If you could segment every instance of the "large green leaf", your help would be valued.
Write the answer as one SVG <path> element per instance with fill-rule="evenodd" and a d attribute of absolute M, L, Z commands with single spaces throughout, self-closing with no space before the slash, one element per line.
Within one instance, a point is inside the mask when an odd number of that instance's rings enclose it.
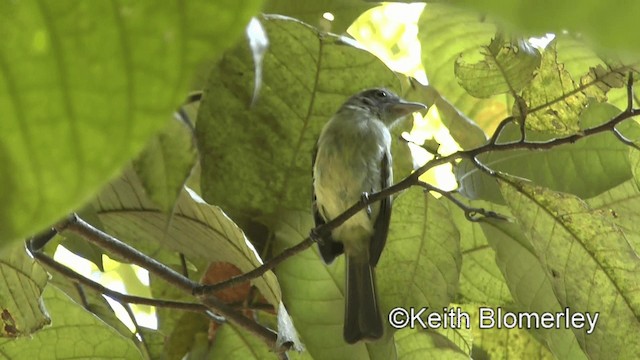
<path fill-rule="evenodd" d="M 547 312 L 554 312 L 563 311 L 556 297 L 544 269 L 537 258 L 532 246 L 517 224 L 500 220 L 488 220 L 481 223 L 481 227 L 496 255 L 496 262 L 503 274 L 515 302 L 506 309 L 539 314 Z M 527 329 L 545 344 L 558 359 L 587 359 L 578 343 L 575 335 L 568 329 L 533 329 Z M 497 211 L 506 215 L 509 211 L 501 206 Z M 506 333 L 502 331 L 495 334 L 500 335 Z"/>
<path fill-rule="evenodd" d="M 347 98 L 365 88 L 385 86 L 397 90 L 399 82 L 396 76 L 372 54 L 350 45 L 347 39 L 322 33 L 293 19 L 267 16 L 260 18 L 270 43 L 262 64 L 263 79 L 258 93 L 254 94 L 254 63 L 249 47 L 242 45 L 229 52 L 211 74 L 198 115 L 196 133 L 201 154 L 203 198 L 210 203 L 220 206 L 235 218 L 243 216 L 255 217 L 267 215 L 278 216 L 280 209 L 309 209 L 311 196 L 311 156 L 313 147 L 321 128 Z"/>
<path fill-rule="evenodd" d="M 407 328 L 397 332 L 395 336 L 397 344 L 399 360 L 418 360 L 428 358 L 443 360 L 456 359 L 470 359 L 471 342 L 467 343 L 462 346 L 452 340 L 441 332 L 437 331 L 424 331 L 421 329 L 411 329 Z M 450 332 L 467 332 L 470 336 L 470 330 L 466 329 L 457 329 Z M 464 346 L 464 350 L 460 349 Z"/>
<path fill-rule="evenodd" d="M 640 202 L 640 191 L 638 188 L 637 182 L 633 180 L 629 180 L 614 188 L 595 197 L 586 200 L 590 207 L 610 214 L 610 219 L 624 232 L 627 239 L 636 251 L 640 253 L 640 220 L 640 208 L 638 205 Z"/>
<path fill-rule="evenodd" d="M 0 340 L 3 358 L 10 359 L 68 360 L 77 359 L 142 359 L 141 355 L 134 343 L 71 300 L 61 291 L 54 287 L 47 287 L 43 296 L 53 324 L 29 338 Z"/>
<path fill-rule="evenodd" d="M 496 32 L 496 26 L 485 18 L 473 12 L 464 10 L 442 3 L 429 3 L 425 8 L 419 21 L 420 30 L 417 36 L 421 43 L 422 55 L 422 63 L 425 69 L 430 85 L 436 88 L 440 95 L 455 108 L 485 128 L 498 119 L 505 117 L 509 110 L 506 96 L 495 96 L 488 99 L 479 99 L 470 95 L 459 84 L 454 72 L 454 64 L 461 55 L 469 61 L 473 59 L 482 60 L 477 55 L 478 48 L 489 46 Z M 464 139 L 464 133 L 457 138 L 454 134 L 459 122 L 455 112 L 449 111 L 440 114 L 443 121 L 463 148 L 470 148 L 480 145 L 471 139 L 468 143 L 461 142 L 459 138 Z"/>
<path fill-rule="evenodd" d="M 555 295 L 562 308 L 572 312 L 588 312 L 593 316 L 598 315 L 597 323 L 591 334 L 587 334 L 588 328 L 571 328 L 587 356 L 593 359 L 634 358 L 640 351 L 640 345 L 636 340 L 636 335 L 640 328 L 640 295 L 637 283 L 637 275 L 640 270 L 640 259 L 619 228 L 610 219 L 610 215 L 605 212 L 592 210 L 582 201 L 574 196 L 551 191 L 511 177 L 502 177 L 499 184 L 508 205 L 525 233 L 530 239 L 534 250 L 549 280 Z"/>
<path fill-rule="evenodd" d="M 449 211 L 443 204 L 444 199 L 437 199 L 426 193 L 420 188 L 414 187 L 401 194 L 394 202 L 388 239 L 377 268 L 378 287 L 384 311 L 400 306 L 407 308 L 429 306 L 432 311 L 439 312 L 452 301 L 457 292 L 462 258 L 460 251 L 459 233 L 451 221 Z"/>
<path fill-rule="evenodd" d="M 515 357 L 523 359 L 551 360 L 555 358 L 544 345 L 536 340 L 533 336 L 524 329 L 515 328 L 509 329 L 504 327 L 500 328 L 495 327 L 491 328 L 479 328 L 480 319 L 479 314 L 480 307 L 474 307 L 468 306 L 462 308 L 467 311 L 471 318 L 473 341 L 473 351 L 471 355 L 471 359 L 508 359 Z M 561 357 L 558 359 L 575 359 L 573 358 Z M 484 306 L 482 311 L 486 311 L 489 307 Z M 491 307 L 496 312 L 496 306 Z"/>
<path fill-rule="evenodd" d="M 261 0 L 237 1 L 233 0 L 211 1 L 206 0 L 157 2 L 149 0 L 130 2 L 63 0 L 51 2 L 30 0 L 17 2 L 0 1 L 0 94 L 1 132 L 0 150 L 0 245 L 36 232 L 82 204 L 113 176 L 129 160 L 142 149 L 148 139 L 163 126 L 185 95 L 194 68 L 202 61 L 219 54 L 239 37 L 249 18 L 258 11 Z"/>
<path fill-rule="evenodd" d="M 460 234 L 460 249 L 462 256 L 462 265 L 460 273 L 460 279 L 457 302 L 484 304 L 503 305 L 513 302 L 512 298 L 506 283 L 505 279 L 495 261 L 496 254 L 493 248 L 489 245 L 488 240 L 478 222 L 472 222 L 467 219 L 462 211 L 450 202 L 446 202 L 451 219 Z M 471 203 L 472 206 L 483 206 L 479 203 Z"/>
<path fill-rule="evenodd" d="M 598 0 L 591 0 L 547 1 L 543 3 L 536 1 L 485 0 L 465 0 L 456 2 L 476 9 L 483 12 L 487 12 L 501 18 L 504 23 L 514 26 L 530 35 L 539 35 L 547 33 L 560 33 L 564 31 L 581 34 L 597 44 L 602 49 L 615 49 L 640 53 L 640 47 L 635 36 L 637 17 L 640 12 L 640 3 L 621 0 L 602 2 Z"/>
<path fill-rule="evenodd" d="M 166 213 L 171 213 L 184 184 L 197 160 L 197 152 L 193 135 L 193 127 L 180 119 L 171 119 L 164 130 L 152 139 L 144 150 L 132 165 L 139 176 L 149 197 Z"/>
<path fill-rule="evenodd" d="M 215 340 L 211 349 L 207 356 L 208 359 L 245 359 L 249 360 L 278 359 L 278 356 L 262 341 L 252 334 L 231 324 L 223 324 L 216 332 Z"/>

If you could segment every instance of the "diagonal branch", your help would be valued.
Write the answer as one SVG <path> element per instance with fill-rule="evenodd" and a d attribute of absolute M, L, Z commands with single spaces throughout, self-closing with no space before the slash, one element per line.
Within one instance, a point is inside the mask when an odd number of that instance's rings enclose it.
<path fill-rule="evenodd" d="M 200 295 L 207 294 L 256 278 L 271 270 L 288 258 L 312 246 L 314 242 L 318 242 L 347 220 L 370 204 L 398 193 L 412 186 L 425 186 L 419 177 L 432 168 L 462 159 L 469 159 L 478 168 L 491 176 L 496 176 L 496 172 L 485 165 L 478 159 L 479 155 L 490 152 L 526 149 L 531 150 L 547 150 L 561 145 L 573 143 L 590 136 L 610 131 L 626 144 L 633 144 L 630 140 L 623 141 L 622 136 L 616 129 L 617 125 L 624 121 L 640 114 L 640 109 L 635 109 L 629 106 L 622 112 L 607 122 L 572 135 L 540 142 L 528 141 L 523 137 L 515 142 L 497 143 L 498 137 L 507 124 L 515 120 L 512 116 L 505 118 L 499 125 L 495 133 L 487 143 L 474 149 L 458 151 L 449 155 L 435 158 L 427 163 L 399 182 L 378 192 L 363 198 L 337 217 L 330 221 L 311 230 L 310 235 L 301 242 L 294 246 L 286 249 L 257 268 L 246 273 L 216 284 L 200 286 L 194 289 L 194 294 Z M 469 208 L 455 199 L 451 194 L 428 184 L 428 190 L 437 192 L 463 209 L 469 220 L 478 220 L 477 214 L 490 217 L 505 218 L 498 214 L 481 209 Z M 633 98 L 633 79 L 630 73 L 627 88 L 627 94 L 631 105 Z"/>
<path fill-rule="evenodd" d="M 57 233 L 65 231 L 71 231 L 102 248 L 118 255 L 131 262 L 144 268 L 190 295 L 199 284 L 187 278 L 181 274 L 110 235 L 92 226 L 74 214 L 73 214 L 55 226 L 55 231 L 51 231 L 37 237 L 28 243 L 30 251 L 37 260 L 47 265 L 54 265 L 55 269 L 65 276 L 75 281 L 80 282 L 88 286 L 94 286 L 91 280 L 87 279 L 53 260 L 40 251 L 45 244 Z M 222 302 L 214 296 L 209 295 L 201 297 L 200 301 L 208 309 L 223 316 L 227 320 L 241 327 L 255 335 L 281 356 L 291 346 L 287 343 L 278 346 L 276 333 L 270 329 L 261 325 L 237 311 L 233 307 Z M 164 305 L 178 306 L 186 310 L 204 310 L 197 304 L 193 304 L 174 302 L 163 302 Z M 160 300 L 149 301 L 144 298 L 120 294 L 129 300 L 140 303 L 145 302 L 149 305 L 158 305 Z M 112 295 L 117 297 L 119 293 L 113 291 L 96 283 L 95 289 L 99 289 L 106 295 Z"/>

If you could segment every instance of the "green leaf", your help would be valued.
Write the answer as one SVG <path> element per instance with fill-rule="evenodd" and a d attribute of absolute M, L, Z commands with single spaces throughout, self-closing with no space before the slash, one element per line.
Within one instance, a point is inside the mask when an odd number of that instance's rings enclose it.
<path fill-rule="evenodd" d="M 205 92 L 198 116 L 196 134 L 201 156 L 203 197 L 210 203 L 219 205 L 234 218 L 274 216 L 276 223 L 282 209 L 310 209 L 311 189 L 311 154 L 320 130 L 347 98 L 365 88 L 385 86 L 393 89 L 400 85 L 397 77 L 372 54 L 352 46 L 348 39 L 322 33 L 293 19 L 265 16 L 261 20 L 270 42 L 269 49 L 264 58 L 262 88 L 258 94 L 253 94 L 254 66 L 249 48 L 244 44 L 230 51 L 213 71 Z"/>
<path fill-rule="evenodd" d="M 27 336 L 49 324 L 51 321 L 42 303 L 41 296 L 48 279 L 48 276 L 44 269 L 27 254 L 24 244 L 18 244 L 10 248 L 5 248 L 0 256 L 0 273 L 2 277 L 0 284 L 0 295 L 1 323 L 0 336 L 10 338 Z"/>
<path fill-rule="evenodd" d="M 219 54 L 240 36 L 249 18 L 258 11 L 261 0 L 238 2 L 234 0 L 213 1 L 199 0 L 184 2 L 177 1 L 160 3 L 149 0 L 126 3 L 103 1 L 62 0 L 53 2 L 22 1 L 16 2 L 4 1 L 0 3 L 0 33 L 3 40 L 0 44 L 0 111 L 3 115 L 0 146 L 0 180 L 3 190 L 0 194 L 0 245 L 26 236 L 39 230 L 80 206 L 142 149 L 149 138 L 162 127 L 184 97 L 194 68 L 202 61 Z"/>
<path fill-rule="evenodd" d="M 52 320 L 51 325 L 28 338 L 14 339 L 0 339 L 0 346 L 3 356 L 8 359 L 70 360 L 75 359 L 142 359 L 141 354 L 132 342 L 75 303 L 55 287 L 48 287 L 44 292 L 43 297 Z"/>
<path fill-rule="evenodd" d="M 219 208 L 206 203 L 191 191 L 183 190 L 176 204 L 174 213 L 171 219 L 146 197 L 139 181 L 130 170 L 124 177 L 113 182 L 98 196 L 95 207 L 106 231 L 127 243 L 132 238 L 139 242 L 160 243 L 167 249 L 179 252 L 194 260 L 210 262 L 221 261 L 232 263 L 245 273 L 261 265 L 261 260 L 240 229 Z M 280 304 L 280 291 L 277 280 L 271 271 L 252 281 L 269 302 L 276 307 Z"/>
<path fill-rule="evenodd" d="M 466 343 L 466 352 L 460 349 L 458 345 L 440 331 L 427 331 L 406 328 L 399 331 L 395 335 L 398 351 L 398 360 L 416 360 L 429 358 L 446 360 L 451 359 L 470 359 L 471 342 Z M 470 336 L 470 330 L 457 329 L 450 332 L 468 332 Z"/>
<path fill-rule="evenodd" d="M 459 84 L 454 71 L 455 60 L 461 56 L 465 57 L 477 53 L 477 48 L 489 45 L 496 32 L 496 26 L 485 17 L 473 12 L 442 3 L 429 3 L 425 8 L 418 23 L 420 30 L 417 36 L 421 43 L 422 61 L 430 85 L 434 87 L 439 93 L 457 111 L 448 111 L 440 114 L 444 123 L 448 127 L 457 124 L 457 112 L 464 114 L 485 129 L 491 127 L 495 120 L 506 117 L 509 110 L 509 103 L 504 96 L 487 99 L 479 99 L 470 95 Z M 462 143 L 456 138 L 463 148 L 472 148 L 471 144 Z"/>
<path fill-rule="evenodd" d="M 217 330 L 215 340 L 211 349 L 207 356 L 208 359 L 253 359 L 257 360 L 270 359 L 279 359 L 266 344 L 259 338 L 243 329 L 227 323 L 223 325 Z"/>
<path fill-rule="evenodd" d="M 388 239 L 376 271 L 379 292 L 383 309 L 387 310 L 400 306 L 407 308 L 428 306 L 436 311 L 440 311 L 452 301 L 457 292 L 462 259 L 460 251 L 460 237 L 450 218 L 449 212 L 442 202 L 426 193 L 420 188 L 414 187 L 401 194 L 394 202 Z"/>
<path fill-rule="evenodd" d="M 350 25 L 364 12 L 377 4 L 370 3 L 360 0 L 328 0 L 307 2 L 303 2 L 295 0 L 267 0 L 263 12 L 265 13 L 286 15 L 303 21 L 319 29 L 337 34 L 341 34 L 345 32 Z M 330 21 L 323 16 L 326 13 L 333 15 L 334 20 Z"/>
<path fill-rule="evenodd" d="M 515 302 L 505 309 L 532 313 L 559 312 L 563 310 L 555 295 L 549 279 L 542 265 L 536 256 L 533 246 L 518 225 L 507 221 L 488 219 L 480 225 L 496 255 L 495 261 L 500 268 Z M 530 333 L 543 342 L 558 359 L 587 359 L 580 347 L 574 334 L 568 329 L 541 329 L 528 329 Z M 482 347 L 499 346 L 500 342 L 489 340 L 489 345 L 484 342 L 484 334 L 490 339 L 494 336 L 485 333 L 486 329 L 478 330 L 483 336 L 482 343 L 488 345 Z M 494 334 L 499 339 L 509 335 L 508 330 L 504 331 L 498 331 Z M 504 215 L 510 215 L 507 209 L 503 207 L 497 208 L 492 209 Z M 509 353 L 513 353 L 513 349 L 509 349 Z"/>
<path fill-rule="evenodd" d="M 193 135 L 193 129 L 183 121 L 178 119 L 172 119 L 163 131 L 152 139 L 142 153 L 133 163 L 133 167 L 140 178 L 150 199 L 156 203 L 164 213 L 171 213 L 184 184 L 197 160 L 197 150 L 195 146 Z"/>
<path fill-rule="evenodd" d="M 530 180 L 537 184 L 559 191 L 571 193 L 581 197 L 592 197 L 622 183 L 631 177 L 629 161 L 627 157 L 628 147 L 609 132 L 605 132 L 585 138 L 573 144 L 562 145 L 546 151 L 536 151 L 520 150 L 493 152 L 478 156 L 482 163 L 493 169 Z M 472 199 L 479 198 L 499 203 L 503 203 L 494 178 L 486 175 L 465 159 L 456 169 L 456 176 L 461 186 L 461 192 Z M 605 123 L 621 112 L 612 105 L 595 103 L 588 107 L 581 115 L 580 123 L 585 128 Z M 623 134 L 632 136 L 640 131 L 640 127 L 636 122 L 628 121 L 618 126 Z M 513 140 L 518 132 L 515 125 L 505 128 L 499 142 Z M 534 140 L 548 139 L 548 135 L 527 131 L 527 139 Z"/>
<path fill-rule="evenodd" d="M 609 220 L 615 223 L 624 233 L 631 246 L 638 252 L 640 252 L 640 220 L 640 209 L 638 206 L 640 199 L 640 193 L 637 182 L 633 180 L 629 180 L 614 188 L 595 197 L 586 200 L 590 207 L 609 214 Z"/>
<path fill-rule="evenodd" d="M 460 234 L 460 249 L 462 256 L 462 265 L 460 273 L 460 280 L 458 292 L 459 302 L 469 303 L 501 305 L 513 302 L 512 298 L 506 283 L 505 279 L 495 261 L 496 254 L 493 248 L 489 245 L 488 240 L 481 228 L 480 223 L 469 221 L 458 207 L 450 202 L 446 202 L 451 219 Z M 485 203 L 474 202 L 467 205 L 484 208 Z"/>
<path fill-rule="evenodd" d="M 548 33 L 557 33 L 568 32 L 582 35 L 603 50 L 617 49 L 625 52 L 630 51 L 640 54 L 640 46 L 634 33 L 637 28 L 637 15 L 640 11 L 640 3 L 621 0 L 605 2 L 594 0 L 579 1 L 575 0 L 563 1 L 549 1 L 542 3 L 534 1 L 486 0 L 464 0 L 457 3 L 501 18 L 503 23 L 515 27 L 528 35 L 538 35 Z"/>
<path fill-rule="evenodd" d="M 571 195 L 551 191 L 511 177 L 501 177 L 499 182 L 506 201 L 525 233 L 530 239 L 537 256 L 545 271 L 560 305 L 573 313 L 580 312 L 598 313 L 599 317 L 594 331 L 587 336 L 586 329 L 572 329 L 583 349 L 590 358 L 631 358 L 640 352 L 640 346 L 635 340 L 635 335 L 640 329 L 640 296 L 637 285 L 637 275 L 640 270 L 640 260 L 620 229 L 613 224 L 605 212 L 591 210 L 583 201 Z"/>
<path fill-rule="evenodd" d="M 516 94 L 532 81 L 535 71 L 541 64 L 541 53 L 525 40 L 519 40 L 512 42 L 505 41 L 501 36 L 497 36 L 489 45 L 480 47 L 479 52 L 483 55 L 484 59 L 478 62 L 472 62 L 464 55 L 458 58 L 455 63 L 454 71 L 459 80 L 460 84 L 470 94 L 479 98 L 487 98 L 494 95 L 505 93 Z"/>
<path fill-rule="evenodd" d="M 471 318 L 473 339 L 473 351 L 470 358 L 475 359 L 508 359 L 512 356 L 525 359 L 551 360 L 555 358 L 544 345 L 537 341 L 526 330 L 517 328 L 511 329 L 504 328 L 500 329 L 496 328 L 487 328 L 479 329 L 477 324 L 480 324 L 479 312 L 479 308 L 464 307 L 465 311 L 467 311 Z M 581 359 L 578 357 L 560 357 L 557 359 Z"/>
<path fill-rule="evenodd" d="M 120 335 L 133 341 L 138 342 L 134 335 L 129 329 L 116 315 L 113 309 L 101 293 L 75 283 L 52 270 L 52 278 L 49 282 L 62 292 L 77 304 L 82 306 L 97 317 L 106 324 L 117 331 Z"/>
<path fill-rule="evenodd" d="M 206 334 L 208 330 L 209 322 L 202 314 L 187 312 L 177 314 L 177 321 L 169 328 L 165 339 L 163 352 L 166 360 L 180 360 L 196 346 L 196 336 L 199 334 Z"/>
<path fill-rule="evenodd" d="M 632 173 L 637 186 L 640 186 L 640 151 L 636 150 L 637 149 L 630 148 L 628 153 L 629 159 L 631 166 Z"/>

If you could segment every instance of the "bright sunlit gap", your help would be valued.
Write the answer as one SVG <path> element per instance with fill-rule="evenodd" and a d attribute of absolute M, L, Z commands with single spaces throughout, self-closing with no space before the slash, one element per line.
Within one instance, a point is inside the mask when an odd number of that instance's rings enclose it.
<path fill-rule="evenodd" d="M 102 259 L 105 272 L 101 272 L 95 264 L 71 252 L 63 246 L 58 246 L 54 255 L 54 260 L 69 267 L 78 273 L 112 290 L 127 294 L 133 294 L 143 296 L 150 297 L 149 282 L 149 278 L 148 271 L 136 265 L 123 264 L 113 260 L 103 254 Z M 131 307 L 135 316 L 138 325 L 153 329 L 157 329 L 157 319 L 155 315 L 155 308 L 147 306 L 140 306 L 132 304 Z M 134 325 L 124 307 L 117 302 L 106 296 L 104 296 L 114 311 L 117 317 L 133 332 L 135 331 Z M 130 289 L 125 288 L 125 277 Z M 93 291 L 89 289 L 84 289 L 87 293 Z"/>
<path fill-rule="evenodd" d="M 374 54 L 393 70 L 413 77 L 424 84 L 428 83 L 424 68 L 422 64 L 420 43 L 417 37 L 418 31 L 418 21 L 426 5 L 417 3 L 412 4 L 388 3 L 365 12 L 347 31 L 367 49 Z M 420 146 L 427 140 L 434 140 L 440 144 L 439 153 L 444 155 L 457 151 L 458 146 L 440 120 L 436 107 L 431 107 L 425 116 L 414 114 L 414 126 L 411 132 L 403 134 L 404 138 L 410 141 L 410 147 L 414 162 L 414 166 L 421 166 L 431 159 L 433 155 Z M 457 185 L 450 165 L 443 165 L 430 170 L 420 178 L 425 181 L 433 184 L 445 190 L 455 189 Z"/>

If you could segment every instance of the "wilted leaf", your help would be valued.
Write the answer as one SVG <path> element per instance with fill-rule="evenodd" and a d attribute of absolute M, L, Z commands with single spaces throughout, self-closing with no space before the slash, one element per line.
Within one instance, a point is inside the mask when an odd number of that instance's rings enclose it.
<path fill-rule="evenodd" d="M 4 248 L 0 257 L 0 272 L 2 279 L 0 283 L 0 333 L 1 337 L 15 338 L 29 335 L 49 324 L 51 320 L 43 305 L 41 296 L 48 279 L 48 276 L 44 269 L 29 256 L 23 244 L 18 244 L 10 248 Z"/>
<path fill-rule="evenodd" d="M 558 62 L 555 45 L 551 44 L 545 50 L 542 56 L 542 62 L 533 80 L 528 87 L 523 90 L 522 97 L 527 106 L 526 128 L 534 130 L 560 134 L 568 134 L 575 133 L 578 129 L 578 119 L 588 100 L 585 94 L 574 82 L 570 74 L 564 69 L 564 65 Z M 514 106 L 514 114 L 520 114 L 518 106 Z"/>
<path fill-rule="evenodd" d="M 532 81 L 534 75 L 534 71 L 540 66 L 541 58 L 540 52 L 525 40 L 519 40 L 511 42 L 505 41 L 502 36 L 496 36 L 490 44 L 480 47 L 479 51 L 485 58 L 478 62 L 472 62 L 463 56 L 459 57 L 455 63 L 454 71 L 461 85 L 472 95 L 479 98 L 487 98 L 494 95 L 505 93 L 516 94 Z"/>

